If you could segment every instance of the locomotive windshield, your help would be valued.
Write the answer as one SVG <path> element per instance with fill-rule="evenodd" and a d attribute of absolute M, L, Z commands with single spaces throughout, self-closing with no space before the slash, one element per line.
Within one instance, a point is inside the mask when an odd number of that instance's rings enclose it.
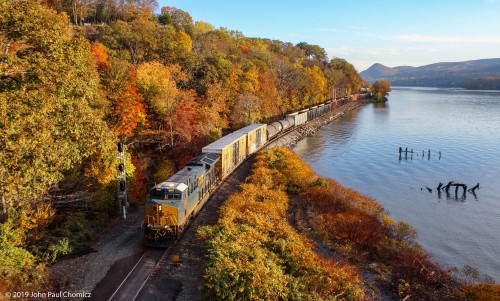
<path fill-rule="evenodd" d="M 150 192 L 150 196 L 151 198 L 160 199 L 166 199 L 164 191 L 160 189 L 151 189 Z"/>
<path fill-rule="evenodd" d="M 177 200 L 181 199 L 180 195 L 179 193 L 175 193 L 173 194 L 167 194 L 167 198 L 170 200 L 172 199 Z"/>

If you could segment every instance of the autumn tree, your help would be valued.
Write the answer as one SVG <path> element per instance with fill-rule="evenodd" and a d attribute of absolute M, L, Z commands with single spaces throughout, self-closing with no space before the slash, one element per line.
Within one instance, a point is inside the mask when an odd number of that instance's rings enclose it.
<path fill-rule="evenodd" d="M 364 82 L 362 78 L 355 69 L 353 65 L 343 59 L 337 58 L 330 61 L 331 69 L 340 71 L 345 79 L 339 78 L 340 82 L 334 82 L 334 87 L 341 87 L 344 83 L 347 90 L 347 94 L 357 93 L 358 89 L 362 87 Z"/>
<path fill-rule="evenodd" d="M 204 96 L 201 97 L 200 102 L 200 117 L 202 121 L 200 125 L 205 133 L 209 133 L 210 141 L 214 141 L 222 136 L 222 129 L 228 127 L 227 112 L 227 100 L 229 93 L 220 82 L 216 82 L 207 86 L 207 90 Z"/>
<path fill-rule="evenodd" d="M 98 42 L 94 42 L 92 45 L 91 52 L 97 66 L 97 70 L 102 73 L 103 72 L 107 71 L 110 65 L 109 57 L 105 49 L 105 47 L 102 43 Z"/>
<path fill-rule="evenodd" d="M 168 6 L 162 8 L 159 18 L 160 23 L 167 25 L 167 24 L 171 25 L 178 31 L 182 31 L 190 35 L 193 35 L 193 22 L 192 18 L 189 13 L 177 8 Z"/>
<path fill-rule="evenodd" d="M 153 12 L 157 9 L 158 5 L 157 0 L 71 0 L 45 0 L 40 2 L 46 3 L 50 7 L 60 12 L 64 12 L 69 15 L 72 22 L 76 25 L 83 25 L 84 22 L 91 22 L 95 23 L 102 22 L 108 22 L 120 20 L 125 21 L 130 21 L 138 18 L 149 19 L 153 17 Z"/>
<path fill-rule="evenodd" d="M 386 80 L 380 80 L 373 83 L 370 89 L 371 92 L 375 94 L 375 98 L 377 102 L 387 101 L 386 95 L 387 95 L 390 90 L 391 92 L 391 87 L 390 83 Z"/>
<path fill-rule="evenodd" d="M 135 129 L 140 125 L 146 125 L 146 106 L 141 100 L 141 96 L 137 93 L 138 89 L 133 86 L 127 86 L 124 90 L 120 91 L 120 96 L 114 103 L 114 110 L 113 114 L 117 119 L 114 129 L 115 134 L 123 141 L 127 137 L 131 137 Z"/>
<path fill-rule="evenodd" d="M 48 220 L 50 216 L 29 218 L 30 224 L 20 223 L 22 216 L 28 214 L 29 208 L 51 208 L 43 197 L 72 170 L 77 170 L 87 160 L 114 143 L 114 138 L 103 119 L 102 108 L 103 103 L 95 61 L 92 56 L 90 43 L 84 38 L 73 34 L 67 16 L 42 6 L 39 1 L 29 0 L 25 1 L 5 0 L 0 3 L 0 157 L 0 194 L 3 212 L 9 212 L 9 219 L 0 227 L 0 274 L 1 282 L 14 279 L 20 284 L 27 280 L 26 284 L 40 276 L 37 272 L 44 267 L 38 267 L 39 259 L 25 249 L 37 240 L 25 233 L 36 233 L 31 229 L 47 227 L 42 221 Z"/>
<path fill-rule="evenodd" d="M 262 100 L 255 95 L 249 92 L 245 92 L 237 98 L 234 108 L 230 117 L 231 122 L 235 127 L 239 127 L 253 123 L 257 121 L 262 117 L 260 112 L 262 105 Z"/>
<path fill-rule="evenodd" d="M 303 91 L 306 92 L 305 99 L 306 105 L 317 104 L 325 100 L 325 96 L 327 92 L 327 81 L 321 69 L 317 66 L 312 66 L 314 67 L 309 67 L 305 68 L 305 72 L 307 75 L 308 84 Z"/>
<path fill-rule="evenodd" d="M 175 65 L 165 66 L 158 62 L 143 63 L 138 67 L 137 74 L 137 82 L 141 93 L 150 107 L 150 113 L 149 118 L 153 130 L 155 131 L 154 136 L 159 139 L 160 149 L 170 148 L 174 163 L 178 163 L 176 157 L 176 148 L 181 144 L 189 143 L 194 137 L 198 135 L 199 129 L 197 126 L 197 104 L 193 101 L 195 92 L 181 89 L 177 86 L 177 81 L 187 80 L 186 73 L 182 71 L 179 65 Z"/>
<path fill-rule="evenodd" d="M 62 172 L 74 166 L 93 153 L 99 144 L 109 141 L 107 126 L 100 118 L 101 114 L 95 108 L 100 102 L 98 73 L 90 53 L 90 45 L 85 39 L 74 36 L 67 26 L 67 17 L 42 7 L 35 1 L 22 1 L 4 1 L 0 18 L 2 57 L 1 73 L 2 81 L 0 103 L 2 115 L 0 129 L 3 148 L 0 153 L 0 189 L 3 198 L 11 201 L 31 199 L 47 191 L 50 186 L 62 178 Z M 37 17 L 44 14 L 43 20 Z"/>

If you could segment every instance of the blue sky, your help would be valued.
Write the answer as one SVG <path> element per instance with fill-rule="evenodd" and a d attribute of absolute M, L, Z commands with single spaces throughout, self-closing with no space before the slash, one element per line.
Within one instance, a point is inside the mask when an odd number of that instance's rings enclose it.
<path fill-rule="evenodd" d="M 354 65 L 358 71 L 363 71 L 376 62 L 391 67 L 404 65 L 419 66 L 439 62 L 448 62 L 500 57 L 500 0 L 434 0 L 407 1 L 403 0 L 364 1 L 358 0 L 301 0 L 245 0 L 158 0 L 160 7 L 171 6 L 184 10 L 192 16 L 194 21 L 205 21 L 217 28 L 223 27 L 241 32 L 247 37 L 258 37 L 274 39 L 295 44 L 301 42 L 318 45 L 325 49 L 330 58 L 339 57 L 345 59 Z"/>

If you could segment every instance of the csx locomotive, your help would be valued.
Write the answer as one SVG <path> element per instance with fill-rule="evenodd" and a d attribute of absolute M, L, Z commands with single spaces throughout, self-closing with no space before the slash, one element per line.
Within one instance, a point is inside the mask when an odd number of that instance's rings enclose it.
<path fill-rule="evenodd" d="M 236 131 L 202 148 L 202 155 L 187 163 L 185 167 L 166 180 L 154 186 L 150 191 L 150 195 L 145 207 L 144 234 L 145 245 L 162 247 L 167 246 L 169 240 L 176 238 L 186 224 L 189 218 L 194 212 L 198 205 L 206 200 L 215 184 L 226 177 L 249 156 L 255 152 L 280 133 L 303 124 L 347 103 L 362 98 L 360 93 L 349 97 L 326 103 L 289 114 L 284 119 L 268 124 L 253 124 Z"/>

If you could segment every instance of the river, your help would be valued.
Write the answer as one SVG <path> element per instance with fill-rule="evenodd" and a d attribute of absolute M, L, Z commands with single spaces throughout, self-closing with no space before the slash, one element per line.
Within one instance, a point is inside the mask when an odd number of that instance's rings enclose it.
<path fill-rule="evenodd" d="M 369 104 L 356 111 L 347 114 L 322 128 L 313 136 L 300 141 L 294 149 L 316 172 L 323 176 L 332 178 L 343 184 L 379 201 L 393 219 L 407 221 L 419 232 L 419 242 L 432 257 L 446 268 L 472 266 L 500 283 L 500 91 L 473 91 L 453 89 L 393 87 L 386 104 Z M 473 193 L 451 188 L 448 195 L 443 191 L 439 194 L 436 188 L 440 182 L 446 184 L 450 181 L 466 184 L 470 189 L 479 182 L 480 188 Z M 404 150 L 400 156 L 399 147 Z"/>

